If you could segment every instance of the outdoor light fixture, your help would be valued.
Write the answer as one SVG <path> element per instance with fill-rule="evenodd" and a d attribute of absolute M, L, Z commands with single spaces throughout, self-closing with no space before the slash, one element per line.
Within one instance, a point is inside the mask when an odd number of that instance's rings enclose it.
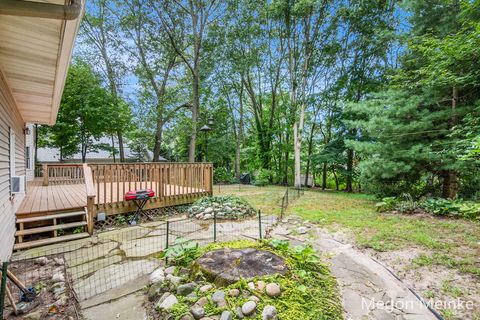
<path fill-rule="evenodd" d="M 199 130 L 199 131 L 204 133 L 205 144 L 205 148 L 204 161 L 205 163 L 207 160 L 208 146 L 208 142 L 207 133 L 211 131 L 213 129 L 209 126 L 213 126 L 214 122 L 213 116 L 208 118 L 204 117 L 205 121 L 205 123 Z"/>
<path fill-rule="evenodd" d="M 31 132 L 29 127 L 25 127 L 24 130 L 24 134 L 26 135 L 30 135 Z"/>

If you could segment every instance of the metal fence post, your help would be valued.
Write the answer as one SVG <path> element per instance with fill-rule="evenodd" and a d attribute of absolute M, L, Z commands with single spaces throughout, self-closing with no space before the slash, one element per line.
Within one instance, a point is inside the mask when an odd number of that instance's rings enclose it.
<path fill-rule="evenodd" d="M 214 242 L 216 242 L 217 238 L 217 214 L 218 213 L 214 212 Z"/>
<path fill-rule="evenodd" d="M 166 224 L 166 242 L 165 249 L 168 249 L 169 247 L 169 235 L 170 223 L 167 219 Z M 166 256 L 165 256 L 165 262 L 167 265 L 168 261 L 168 257 Z"/>
<path fill-rule="evenodd" d="M 3 262 L 2 269 L 2 276 L 0 290 L 0 319 L 3 319 L 3 315 L 5 303 L 5 295 L 6 287 L 8 262 Z"/>
<path fill-rule="evenodd" d="M 289 197 L 289 190 L 287 185 L 286 196 L 286 204 L 288 207 Z"/>
<path fill-rule="evenodd" d="M 170 223 L 167 219 L 166 226 L 166 250 L 169 246 L 169 235 Z"/>
<path fill-rule="evenodd" d="M 258 212 L 258 216 L 259 230 L 259 238 L 261 241 L 263 237 L 262 230 L 262 226 L 261 215 L 261 211 L 259 208 Z"/>

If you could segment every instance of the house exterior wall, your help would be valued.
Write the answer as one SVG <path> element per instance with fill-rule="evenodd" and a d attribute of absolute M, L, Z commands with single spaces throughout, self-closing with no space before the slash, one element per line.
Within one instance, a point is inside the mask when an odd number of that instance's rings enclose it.
<path fill-rule="evenodd" d="M 12 195 L 10 189 L 10 177 L 13 175 L 25 175 L 25 141 L 24 128 L 25 124 L 17 109 L 4 77 L 0 71 L 0 261 L 7 261 L 10 257 L 14 243 L 15 225 L 15 213 L 23 198 L 23 194 Z M 14 147 L 10 144 L 12 132 L 15 137 Z M 12 149 L 15 154 L 10 154 Z M 13 171 L 12 163 L 15 167 Z"/>

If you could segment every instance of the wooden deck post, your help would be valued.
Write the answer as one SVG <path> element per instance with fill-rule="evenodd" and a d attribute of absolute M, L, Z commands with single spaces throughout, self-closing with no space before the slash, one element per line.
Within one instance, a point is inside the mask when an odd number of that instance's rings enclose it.
<path fill-rule="evenodd" d="M 87 164 L 83 164 L 83 168 L 84 174 L 85 184 L 87 199 L 87 229 L 89 234 L 92 235 L 94 227 L 95 207 L 95 200 L 96 196 L 94 184 L 91 167 Z"/>
<path fill-rule="evenodd" d="M 43 186 L 48 186 L 49 182 L 49 178 L 48 165 L 46 164 L 42 164 Z"/>

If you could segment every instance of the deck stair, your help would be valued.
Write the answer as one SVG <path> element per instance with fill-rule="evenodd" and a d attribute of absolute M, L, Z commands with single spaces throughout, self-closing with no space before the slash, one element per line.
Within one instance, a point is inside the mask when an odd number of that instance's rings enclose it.
<path fill-rule="evenodd" d="M 90 236 L 86 231 L 87 221 L 86 210 L 79 210 L 70 212 L 60 212 L 54 213 L 50 212 L 46 215 L 24 217 L 17 217 L 17 230 L 15 234 L 16 238 L 15 250 L 19 250 L 61 242 L 79 239 Z"/>

